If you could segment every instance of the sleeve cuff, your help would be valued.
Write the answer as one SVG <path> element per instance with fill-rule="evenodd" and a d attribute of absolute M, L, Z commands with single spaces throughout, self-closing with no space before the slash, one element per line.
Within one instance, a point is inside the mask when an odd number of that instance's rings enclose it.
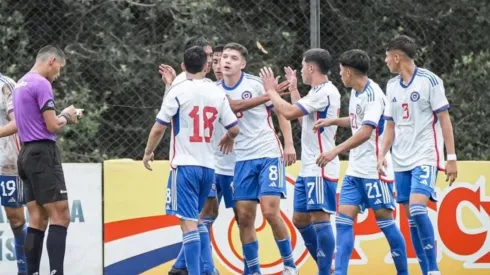
<path fill-rule="evenodd" d="M 378 127 L 377 126 L 377 123 L 376 123 L 372 121 L 366 120 L 367 121 L 363 121 L 362 124 L 363 125 L 368 125 L 373 127 L 374 128 Z"/>
<path fill-rule="evenodd" d="M 234 121 L 234 122 L 226 126 L 225 125 L 225 129 L 227 129 L 227 130 L 237 125 L 238 123 L 238 121 Z"/>
<path fill-rule="evenodd" d="M 296 102 L 295 105 L 300 108 L 301 112 L 302 110 L 303 115 L 308 115 L 309 113 L 303 105 L 302 105 L 298 102 Z"/>
<path fill-rule="evenodd" d="M 14 113 L 14 109 L 10 109 L 9 111 L 8 109 L 7 115 L 10 115 L 13 111 Z"/>
<path fill-rule="evenodd" d="M 158 118 L 156 118 L 156 122 L 157 122 L 162 125 L 168 127 L 172 124 L 169 122 L 164 121 Z"/>
<path fill-rule="evenodd" d="M 445 105 L 441 107 L 434 110 L 432 111 L 436 114 L 438 114 L 439 113 L 447 110 L 450 109 L 450 105 L 448 104 L 446 105 Z"/>
<path fill-rule="evenodd" d="M 387 116 L 385 115 L 383 116 L 385 120 L 394 121 L 392 117 L 391 116 Z"/>

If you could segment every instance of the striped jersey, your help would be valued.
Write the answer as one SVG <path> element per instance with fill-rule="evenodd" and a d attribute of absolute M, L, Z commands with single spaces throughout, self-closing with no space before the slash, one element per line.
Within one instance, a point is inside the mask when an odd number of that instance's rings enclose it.
<path fill-rule="evenodd" d="M 312 130 L 316 120 L 326 118 L 331 119 L 338 118 L 341 102 L 341 96 L 338 90 L 332 83 L 328 81 L 311 89 L 307 95 L 299 100 L 296 104 L 302 111 L 304 115 L 302 122 L 301 145 L 301 161 L 302 165 L 300 173 L 301 177 L 322 177 L 334 182 L 338 181 L 340 170 L 340 164 L 338 156 L 323 168 L 320 168 L 315 161 L 322 152 L 327 152 L 335 148 L 335 137 L 338 126 L 331 126 L 319 129 L 316 133 Z"/>
<path fill-rule="evenodd" d="M 367 179 L 380 179 L 386 182 L 394 182 L 394 175 L 390 153 L 387 153 L 386 158 L 388 164 L 388 168 L 386 172 L 386 176 L 379 175 L 377 168 L 377 157 L 382 143 L 384 126 L 384 121 L 383 114 L 385 107 L 386 98 L 381 88 L 373 80 L 368 80 L 362 92 L 358 92 L 352 89 L 349 104 L 349 115 L 351 130 L 353 135 L 364 125 L 372 126 L 374 129 L 369 139 L 357 147 L 350 150 L 349 155 L 349 164 L 346 173 L 346 175 Z"/>
<path fill-rule="evenodd" d="M 18 153 L 20 151 L 20 147 L 18 138 L 16 134 L 8 137 L 0 138 L 0 175 L 13 176 L 18 175 L 17 167 L 17 163 Z M 13 92 L 16 82 L 10 78 L 6 76 L 0 74 L 0 89 L 2 92 L 0 96 L 0 126 L 5 126 L 9 121 L 9 114 L 14 111 L 13 104 Z"/>
<path fill-rule="evenodd" d="M 449 104 L 445 94 L 443 82 L 438 76 L 428 70 L 416 67 L 412 77 L 407 85 L 404 84 L 402 78 L 398 76 L 390 80 L 387 85 L 387 106 L 384 113 L 385 118 L 394 122 L 395 128 L 395 138 L 392 147 L 392 156 L 395 171 L 408 171 L 422 165 L 429 165 L 434 166 L 441 170 L 445 168 L 444 159 L 444 144 L 441 127 L 437 115 L 438 113 L 449 109 Z"/>
<path fill-rule="evenodd" d="M 260 105 L 246 111 L 237 113 L 238 123 L 241 132 L 236 136 L 234 149 L 236 154 L 236 161 L 241 161 L 258 159 L 263 158 L 277 158 L 282 156 L 282 145 L 276 134 L 271 117 L 272 102 L 268 102 Z M 266 94 L 262 82 L 258 77 L 244 73 L 242 73 L 240 78 L 236 85 L 232 87 L 226 86 L 223 79 L 218 85 L 231 99 L 236 100 L 249 99 L 253 97 L 257 97 Z"/>

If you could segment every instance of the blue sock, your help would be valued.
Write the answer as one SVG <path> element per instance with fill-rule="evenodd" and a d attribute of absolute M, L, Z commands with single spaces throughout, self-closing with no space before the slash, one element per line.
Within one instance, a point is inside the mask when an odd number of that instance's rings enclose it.
<path fill-rule="evenodd" d="M 316 232 L 315 230 L 311 224 L 307 226 L 302 228 L 297 227 L 297 228 L 301 234 L 304 241 L 305 245 L 309 252 L 312 258 L 317 262 L 317 239 Z"/>
<path fill-rule="evenodd" d="M 213 261 L 211 247 L 210 238 L 208 230 L 206 225 L 204 224 L 199 224 L 198 228 L 200 236 L 201 248 L 201 272 L 205 274 L 212 274 L 215 268 Z"/>
<path fill-rule="evenodd" d="M 283 240 L 276 240 L 277 247 L 279 248 L 280 254 L 282 258 L 284 266 L 295 268 L 296 268 L 292 251 L 291 243 L 289 237 Z"/>
<path fill-rule="evenodd" d="M 395 219 L 389 218 L 391 219 L 377 219 L 377 224 L 378 226 L 384 234 L 390 246 L 391 254 L 397 270 L 397 275 L 408 275 L 408 263 L 406 249 L 406 244 L 403 236 L 401 232 L 395 223 Z"/>
<path fill-rule="evenodd" d="M 243 244 L 242 246 L 248 269 L 248 274 L 260 273 L 260 266 L 258 254 L 259 253 L 259 249 L 258 240 L 247 244 Z"/>
<path fill-rule="evenodd" d="M 212 226 L 215 220 L 214 218 L 203 218 L 201 219 L 203 223 L 207 228 L 208 232 L 211 232 Z"/>
<path fill-rule="evenodd" d="M 185 253 L 184 250 L 184 244 L 182 243 L 181 249 L 173 266 L 174 268 L 181 269 L 186 269 Z"/>
<path fill-rule="evenodd" d="M 333 254 L 335 249 L 335 240 L 330 221 L 326 222 L 317 222 L 313 224 L 313 226 L 316 232 L 317 240 L 317 263 L 319 271 L 318 275 L 330 275 L 330 271 L 332 263 Z"/>
<path fill-rule="evenodd" d="M 407 220 L 409 221 L 409 225 L 411 236 L 412 244 L 416 253 L 422 272 L 423 275 L 427 275 L 428 273 L 428 261 L 420 239 L 417 227 L 414 220 L 411 217 Z"/>
<path fill-rule="evenodd" d="M 429 218 L 427 211 L 427 207 L 423 204 L 411 204 L 410 207 L 410 214 L 411 218 L 415 221 L 423 248 L 427 257 L 428 263 L 428 271 L 439 271 L 437 263 L 437 252 L 435 246 L 435 242 L 434 231 L 433 226 Z"/>
<path fill-rule="evenodd" d="M 200 239 L 200 235 L 198 230 L 194 230 L 188 232 L 184 234 L 183 239 L 183 243 L 185 256 L 185 260 L 187 268 L 188 273 L 192 275 L 201 275 L 200 267 L 201 245 Z"/>
<path fill-rule="evenodd" d="M 348 268 L 349 262 L 354 246 L 354 231 L 353 229 L 354 219 L 346 215 L 341 214 L 337 214 L 336 219 L 337 236 L 336 237 L 336 246 L 337 250 L 335 260 L 335 275 L 347 275 Z"/>
<path fill-rule="evenodd" d="M 27 274 L 26 259 L 24 252 L 24 243 L 27 232 L 27 227 L 24 223 L 24 225 L 14 229 L 13 230 L 15 241 L 15 249 L 17 261 L 18 271 L 19 274 Z"/>

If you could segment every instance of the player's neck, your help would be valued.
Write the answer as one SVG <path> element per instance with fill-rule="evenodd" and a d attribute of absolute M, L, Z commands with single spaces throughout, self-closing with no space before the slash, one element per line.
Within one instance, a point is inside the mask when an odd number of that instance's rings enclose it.
<path fill-rule="evenodd" d="M 38 64 L 36 64 L 31 68 L 30 72 L 33 72 L 38 74 L 42 76 L 43 77 L 47 78 L 48 74 L 47 70 L 43 68 L 43 67 Z"/>
<path fill-rule="evenodd" d="M 320 76 L 313 77 L 311 83 L 311 87 L 316 87 L 324 83 L 329 81 L 328 76 L 326 75 L 318 75 Z"/>
<path fill-rule="evenodd" d="M 413 61 L 409 62 L 404 62 L 400 67 L 400 73 L 399 73 L 402 79 L 404 84 L 407 85 L 411 80 L 416 69 L 416 66 Z"/>
<path fill-rule="evenodd" d="M 187 72 L 186 73 L 186 78 L 189 79 L 193 79 L 197 80 L 202 79 L 204 78 L 204 74 L 202 73 L 198 73 L 194 74 Z"/>
<path fill-rule="evenodd" d="M 354 80 L 352 84 L 353 85 L 351 85 L 354 90 L 358 93 L 362 93 L 364 90 L 369 80 L 370 79 L 366 76 L 361 76 Z"/>
<path fill-rule="evenodd" d="M 242 74 L 241 70 L 240 73 L 235 75 L 228 75 L 230 76 L 223 75 L 223 79 L 224 83 L 227 87 L 233 87 L 239 82 L 242 75 Z"/>

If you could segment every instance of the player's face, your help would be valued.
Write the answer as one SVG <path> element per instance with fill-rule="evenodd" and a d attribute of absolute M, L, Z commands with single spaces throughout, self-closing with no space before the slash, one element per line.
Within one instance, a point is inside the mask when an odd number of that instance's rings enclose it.
<path fill-rule="evenodd" d="M 213 55 L 212 64 L 212 68 L 214 73 L 217 80 L 221 80 L 223 77 L 220 64 L 221 60 L 222 52 L 214 52 Z"/>
<path fill-rule="evenodd" d="M 211 69 L 212 65 L 213 50 L 212 50 L 211 46 L 206 46 L 203 48 L 206 54 L 207 58 L 207 66 L 205 66 L 205 73 L 209 73 Z"/>
<path fill-rule="evenodd" d="M 351 83 L 350 85 L 351 79 L 351 73 L 349 69 L 345 67 L 340 64 L 340 75 L 343 83 L 345 87 L 351 87 Z"/>
<path fill-rule="evenodd" d="M 49 73 L 48 78 L 50 82 L 53 82 L 59 77 L 61 69 L 65 66 L 65 60 L 57 60 L 54 58 L 53 58 L 48 62 L 49 68 Z"/>
<path fill-rule="evenodd" d="M 391 73 L 399 73 L 399 63 L 400 55 L 395 51 L 387 51 L 386 54 L 385 62 L 389 69 Z"/>
<path fill-rule="evenodd" d="M 221 64 L 220 62 L 222 72 L 224 76 L 228 76 L 237 75 L 241 73 L 241 70 L 245 68 L 246 62 L 239 51 L 231 49 L 225 49 L 222 54 L 221 59 Z"/>
<path fill-rule="evenodd" d="M 310 85 L 313 71 L 313 66 L 310 64 L 305 62 L 303 58 L 302 64 L 302 68 L 301 72 L 302 78 L 302 82 L 307 85 Z"/>

